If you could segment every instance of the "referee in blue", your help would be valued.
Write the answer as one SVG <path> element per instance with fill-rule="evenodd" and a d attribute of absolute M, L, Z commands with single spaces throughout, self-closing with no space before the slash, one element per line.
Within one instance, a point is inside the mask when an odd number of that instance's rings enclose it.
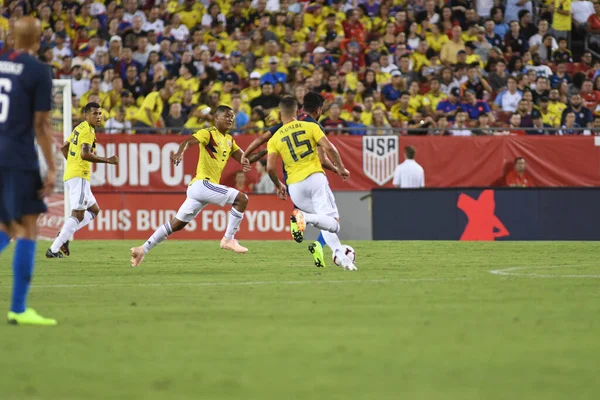
<path fill-rule="evenodd" d="M 41 25 L 39 20 L 26 16 L 16 21 L 14 26 L 15 50 L 0 54 L 0 254 L 10 242 L 10 237 L 17 237 L 13 260 L 13 288 L 10 310 L 8 314 L 8 323 L 16 325 L 39 325 L 50 326 L 58 324 L 56 320 L 42 317 L 34 310 L 25 305 L 34 268 L 38 216 L 47 211 L 43 198 L 53 192 L 56 173 L 53 157 L 53 142 L 51 120 L 52 75 L 49 66 L 37 60 L 34 56 L 40 47 Z M 48 167 L 47 175 L 42 182 L 35 142 L 35 138 L 42 151 Z"/>

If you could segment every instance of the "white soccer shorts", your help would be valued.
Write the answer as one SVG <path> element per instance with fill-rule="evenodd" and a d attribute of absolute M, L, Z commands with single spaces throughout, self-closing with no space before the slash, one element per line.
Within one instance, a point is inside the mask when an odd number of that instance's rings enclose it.
<path fill-rule="evenodd" d="M 64 182 L 65 189 L 67 190 L 71 210 L 86 210 L 95 204 L 96 204 L 96 200 L 91 190 L 90 182 L 84 178 L 76 177 L 77 178 L 72 178 Z"/>
<path fill-rule="evenodd" d="M 222 185 L 212 183 L 206 180 L 199 180 L 188 186 L 187 193 L 187 198 L 178 211 L 176 217 L 179 221 L 190 222 L 198 215 L 201 210 L 209 204 L 217 205 L 222 207 L 226 204 L 233 204 L 239 192 L 238 190 Z"/>
<path fill-rule="evenodd" d="M 301 182 L 290 184 L 288 188 L 289 193 L 294 205 L 303 211 L 312 214 L 326 215 L 335 218 L 339 218 L 339 214 L 334 196 L 331 190 L 326 176 L 322 173 L 314 173 Z"/>

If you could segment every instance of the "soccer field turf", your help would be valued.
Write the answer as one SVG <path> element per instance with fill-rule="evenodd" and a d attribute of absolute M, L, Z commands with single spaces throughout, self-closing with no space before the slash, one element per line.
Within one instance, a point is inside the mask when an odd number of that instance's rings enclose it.
<path fill-rule="evenodd" d="M 356 248 L 358 272 L 346 272 L 333 265 L 329 256 L 327 269 L 315 269 L 305 244 L 291 242 L 244 242 L 251 250 L 244 256 L 218 250 L 218 242 L 169 241 L 151 251 L 139 270 L 129 267 L 129 247 L 139 242 L 77 241 L 71 244 L 72 257 L 61 260 L 42 258 L 49 243 L 39 243 L 35 278 L 29 304 L 43 314 L 60 320 L 55 328 L 0 326 L 0 398 L 4 400 L 225 399 L 462 399 L 598 399 L 600 392 L 597 369 L 600 358 L 600 268 L 597 243 L 515 242 L 485 243 L 438 242 L 348 242 Z M 0 292 L 4 311 L 8 308 L 12 245 L 0 258 Z"/>

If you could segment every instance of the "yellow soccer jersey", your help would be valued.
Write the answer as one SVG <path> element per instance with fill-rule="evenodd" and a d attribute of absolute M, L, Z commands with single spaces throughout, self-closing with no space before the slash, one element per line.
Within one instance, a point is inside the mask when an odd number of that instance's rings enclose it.
<path fill-rule="evenodd" d="M 269 154 L 276 153 L 282 157 L 285 172 L 287 176 L 286 183 L 291 184 L 300 182 L 315 173 L 324 173 L 317 151 L 317 144 L 325 135 L 317 123 L 295 120 L 281 126 L 269 141 L 267 147 Z"/>
<path fill-rule="evenodd" d="M 91 162 L 82 159 L 81 157 L 83 144 L 90 144 L 92 153 L 95 153 L 96 141 L 95 128 L 86 121 L 84 121 L 75 128 L 71 134 L 68 140 L 70 143 L 68 151 L 69 151 L 64 176 L 64 181 L 78 177 L 83 178 L 89 181 L 91 173 Z"/>
<path fill-rule="evenodd" d="M 139 108 L 135 116 L 136 120 L 140 121 L 149 126 L 156 126 L 156 122 L 160 120 L 164 105 L 162 98 L 160 96 L 160 92 L 153 92 L 146 96 L 142 104 Z M 146 110 L 149 110 L 152 116 L 152 121 L 150 121 L 146 113 Z"/>
<path fill-rule="evenodd" d="M 193 135 L 199 142 L 199 158 L 195 177 L 190 184 L 199 180 L 207 180 L 214 183 L 219 184 L 222 173 L 228 160 L 231 155 L 240 149 L 229 133 L 224 135 L 215 127 L 213 126 L 206 129 L 202 129 L 198 131 Z"/>

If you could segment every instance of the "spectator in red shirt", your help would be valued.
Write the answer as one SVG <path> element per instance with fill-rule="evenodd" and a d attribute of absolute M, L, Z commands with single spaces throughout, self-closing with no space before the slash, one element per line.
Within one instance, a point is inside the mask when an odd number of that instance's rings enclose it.
<path fill-rule="evenodd" d="M 341 56 L 339 61 L 339 65 L 343 65 L 346 60 L 352 61 L 353 70 L 358 72 L 360 76 L 365 72 L 366 68 L 366 64 L 364 55 L 361 51 L 360 44 L 354 40 L 348 43 L 347 51 Z"/>
<path fill-rule="evenodd" d="M 508 173 L 505 177 L 505 186 L 510 187 L 534 187 L 534 182 L 531 176 L 526 170 L 526 163 L 524 157 L 516 157 L 514 164 L 514 169 Z"/>
<path fill-rule="evenodd" d="M 594 89 L 592 81 L 586 79 L 583 83 L 581 87 L 580 94 L 584 102 L 584 106 L 591 110 L 595 110 L 596 106 L 600 103 L 600 92 Z"/>
<path fill-rule="evenodd" d="M 600 3 L 596 2 L 594 4 L 594 8 L 595 14 L 590 15 L 588 18 L 586 25 L 586 29 L 587 33 L 594 34 L 600 34 Z M 595 43 L 598 43 L 597 39 Z"/>
<path fill-rule="evenodd" d="M 350 9 L 347 14 L 348 16 L 347 20 L 342 23 L 342 25 L 344 32 L 346 38 L 353 39 L 364 45 L 365 37 L 365 29 L 363 25 L 359 19 L 359 11 L 355 9 Z"/>

